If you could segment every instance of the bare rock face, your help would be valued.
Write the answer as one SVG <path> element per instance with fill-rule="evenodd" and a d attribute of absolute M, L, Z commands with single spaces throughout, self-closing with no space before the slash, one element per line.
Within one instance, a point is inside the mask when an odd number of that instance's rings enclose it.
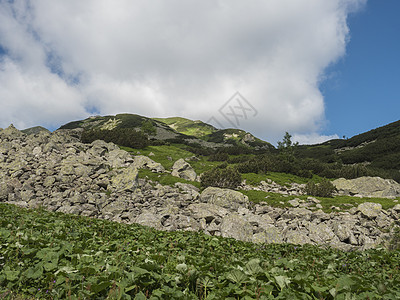
<path fill-rule="evenodd" d="M 359 195 L 365 197 L 394 198 L 400 197 L 400 184 L 395 181 L 391 179 L 383 179 L 379 177 L 362 177 L 358 178 L 349 180 L 342 178 L 333 181 L 333 183 L 340 194 L 348 195 L 352 196 L 355 195 Z"/>
<path fill-rule="evenodd" d="M 195 171 L 188 162 L 181 158 L 175 162 L 172 168 L 172 171 L 171 175 L 192 181 L 196 181 L 197 175 Z"/>

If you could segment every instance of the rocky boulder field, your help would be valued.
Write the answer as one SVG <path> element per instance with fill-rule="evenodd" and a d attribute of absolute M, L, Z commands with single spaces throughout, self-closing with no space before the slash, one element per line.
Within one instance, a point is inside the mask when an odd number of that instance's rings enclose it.
<path fill-rule="evenodd" d="M 309 196 L 307 201 L 298 199 L 291 200 L 291 208 L 277 208 L 269 206 L 267 202 L 255 204 L 239 191 L 209 187 L 201 191 L 193 185 L 185 183 L 177 183 L 173 186 L 166 186 L 138 177 L 139 169 L 145 168 L 157 173 L 167 173 L 193 181 L 198 180 L 198 176 L 188 163 L 182 159 L 177 161 L 171 170 L 166 170 L 162 165 L 143 155 L 134 156 L 113 144 L 98 140 L 90 144 L 82 144 L 79 139 L 80 130 L 58 130 L 53 133 L 43 131 L 28 136 L 11 126 L 0 131 L 0 201 L 28 208 L 42 207 L 48 210 L 127 223 L 137 223 L 161 230 L 172 231 L 180 230 L 191 231 L 201 231 L 210 235 L 229 237 L 244 241 L 259 243 L 274 243 L 313 244 L 333 247 L 344 250 L 362 250 L 375 247 L 387 241 L 393 230 L 393 224 L 400 219 L 400 204 L 389 210 L 383 210 L 381 204 L 365 202 L 345 212 L 326 213 L 321 210 L 308 209 L 308 203 L 318 204 L 318 199 Z M 399 185 L 394 182 L 376 178 L 354 181 L 337 180 L 335 184 L 341 194 L 369 196 L 398 197 L 400 193 Z M 264 183 L 264 190 L 273 189 L 279 192 L 282 189 L 284 193 L 301 194 L 301 187 L 294 185 L 293 189 L 281 188 L 274 183 Z"/>

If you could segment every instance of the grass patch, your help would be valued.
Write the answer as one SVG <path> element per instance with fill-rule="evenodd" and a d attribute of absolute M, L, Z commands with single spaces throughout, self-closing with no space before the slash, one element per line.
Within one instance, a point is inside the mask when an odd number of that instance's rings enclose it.
<path fill-rule="evenodd" d="M 253 186 L 258 186 L 261 181 L 266 181 L 269 179 L 280 185 L 284 186 L 288 186 L 292 183 L 304 184 L 312 180 L 318 183 L 323 179 L 315 174 L 312 179 L 306 178 L 291 174 L 274 172 L 268 172 L 267 174 L 263 174 L 249 173 L 242 174 L 243 179 L 246 179 L 246 183 Z"/>

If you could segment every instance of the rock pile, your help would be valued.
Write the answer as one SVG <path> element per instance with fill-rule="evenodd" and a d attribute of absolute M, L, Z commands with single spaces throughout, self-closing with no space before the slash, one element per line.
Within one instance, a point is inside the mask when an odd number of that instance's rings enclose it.
<path fill-rule="evenodd" d="M 274 208 L 265 203 L 255 205 L 244 195 L 236 191 L 210 187 L 201 192 L 191 184 L 177 183 L 173 186 L 164 186 L 154 182 L 138 178 L 138 168 L 146 168 L 156 172 L 168 172 L 163 166 L 144 156 L 132 156 L 111 143 L 96 141 L 89 145 L 80 143 L 76 137 L 79 133 L 72 131 L 57 131 L 53 133 L 42 132 L 27 136 L 11 126 L 0 132 L 0 201 L 11 203 L 30 208 L 41 206 L 49 210 L 107 219 L 119 222 L 137 223 L 158 229 L 171 231 L 178 230 L 201 231 L 211 235 L 230 237 L 245 241 L 260 243 L 280 243 L 285 242 L 299 244 L 307 243 L 330 246 L 345 250 L 372 248 L 388 238 L 392 223 L 400 218 L 400 205 L 386 211 L 378 205 L 371 203 L 365 203 L 346 212 L 325 213 L 321 210 L 315 211 L 310 210 L 300 201 L 292 201 L 293 208 Z M 315 199 L 310 196 L 309 201 L 315 203 Z"/>

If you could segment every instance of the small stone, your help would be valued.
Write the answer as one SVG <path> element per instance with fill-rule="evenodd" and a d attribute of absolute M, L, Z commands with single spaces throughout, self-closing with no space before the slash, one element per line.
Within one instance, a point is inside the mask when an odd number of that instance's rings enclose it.
<path fill-rule="evenodd" d="M 299 205 L 299 201 L 298 200 L 300 199 L 296 198 L 294 199 L 288 201 L 288 202 L 291 206 L 296 207 L 300 206 Z"/>

